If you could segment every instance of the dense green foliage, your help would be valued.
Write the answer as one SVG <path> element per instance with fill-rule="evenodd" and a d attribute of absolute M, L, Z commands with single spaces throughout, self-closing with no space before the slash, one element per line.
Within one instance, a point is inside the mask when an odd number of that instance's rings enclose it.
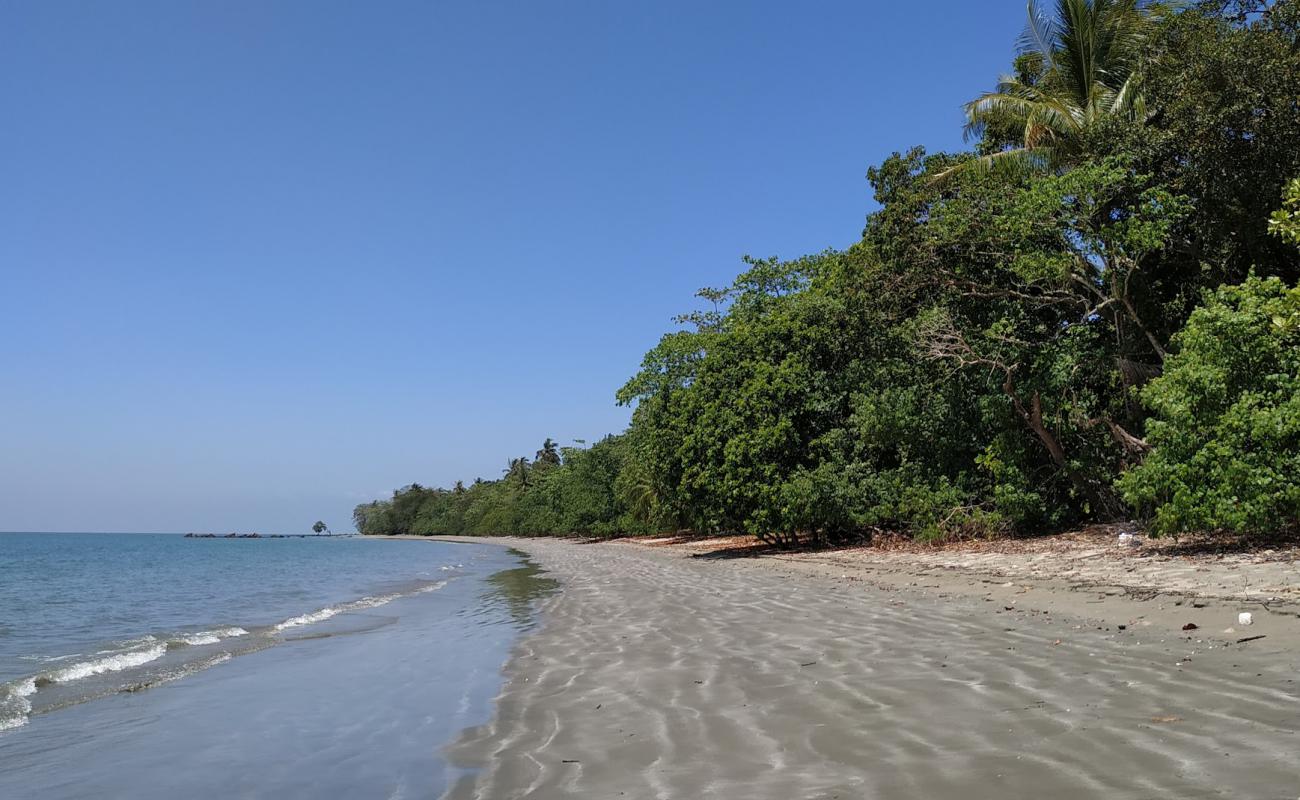
<path fill-rule="evenodd" d="M 1155 449 L 1151 456 L 1120 479 L 1128 499 L 1141 509 L 1154 511 L 1154 528 L 1159 531 L 1206 529 L 1249 533 L 1273 531 L 1300 519 L 1300 289 L 1287 289 L 1280 280 L 1251 278 L 1244 285 L 1222 287 L 1194 314 L 1176 338 L 1178 353 L 1170 358 L 1164 374 L 1145 389 L 1142 396 L 1157 415 L 1149 424 L 1149 438 Z"/>
<path fill-rule="evenodd" d="M 484 534 L 544 534 L 577 533 L 607 535 L 619 532 L 641 532 L 649 530 L 631 510 L 636 498 L 620 485 L 620 478 L 630 472 L 626 467 L 628 444 L 626 436 L 609 436 L 589 448 L 559 448 L 548 438 L 531 462 L 526 458 L 511 459 L 502 479 L 494 481 L 478 480 L 468 487 L 459 481 L 450 489 L 427 488 L 415 483 L 397 490 L 390 500 L 359 505 L 353 513 L 358 532 L 373 534 L 463 535 Z"/>
<path fill-rule="evenodd" d="M 1162 532 L 1205 529 L 1250 532 L 1294 525 L 1300 512 L 1300 408 L 1297 404 L 1297 282 L 1300 266 L 1300 141 L 1300 1 L 1207 3 L 1180 9 L 1129 0 L 1059 0 L 1051 14 L 1031 3 L 1031 26 L 1009 77 L 967 107 L 975 152 L 929 154 L 918 148 L 894 154 L 868 173 L 878 206 L 854 245 L 792 260 L 751 258 L 732 285 L 699 293 L 706 309 L 681 316 L 681 329 L 663 336 L 616 398 L 634 409 L 630 429 L 584 450 L 545 444 L 533 460 L 514 458 L 501 478 L 446 490 L 411 486 L 356 511 L 358 530 L 367 533 L 620 533 L 688 529 L 703 533 L 750 533 L 775 543 L 843 541 L 887 529 L 926 538 L 1034 532 L 1137 515 Z"/>

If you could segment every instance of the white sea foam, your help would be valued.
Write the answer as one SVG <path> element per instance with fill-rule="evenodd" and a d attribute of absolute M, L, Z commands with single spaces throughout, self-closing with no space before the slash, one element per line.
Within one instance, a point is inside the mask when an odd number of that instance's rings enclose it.
<path fill-rule="evenodd" d="M 345 609 L 338 607 L 328 607 L 311 613 L 298 616 L 288 619 L 274 626 L 272 630 L 280 631 L 299 626 L 313 624 L 331 618 Z"/>
<path fill-rule="evenodd" d="M 223 639 L 247 635 L 248 631 L 238 627 L 228 627 L 208 631 L 180 634 L 174 637 L 171 641 L 193 646 L 220 643 Z"/>
<path fill-rule="evenodd" d="M 210 632 L 199 632 L 201 633 L 182 634 L 175 637 L 172 641 L 195 646 L 200 645 L 215 644 L 222 640 L 220 636 Z"/>
<path fill-rule="evenodd" d="M 23 713 L 10 716 L 0 715 L 0 731 L 4 731 L 14 729 L 25 725 L 27 721 L 27 713 Z"/>
<path fill-rule="evenodd" d="M 434 591 L 445 585 L 445 581 L 431 584 L 409 592 L 364 597 L 358 600 L 338 605 L 326 607 L 313 612 L 288 619 L 274 626 L 272 630 L 278 632 L 296 627 L 318 623 L 345 612 L 379 607 L 402 597 Z"/>
<path fill-rule="evenodd" d="M 370 608 L 381 606 L 402 595 L 395 594 L 382 596 L 369 596 L 356 601 L 323 608 L 313 612 L 288 619 L 274 626 L 273 630 L 280 631 L 296 627 L 318 623 L 345 612 Z"/>
<path fill-rule="evenodd" d="M 162 657 L 166 651 L 166 644 L 157 644 L 145 649 L 113 653 L 102 658 L 78 663 L 45 673 L 43 677 L 50 682 L 66 683 L 105 673 L 120 671 L 145 664 Z"/>
<path fill-rule="evenodd" d="M 0 686 L 3 691 L 0 695 L 0 731 L 16 728 L 25 724 L 32 707 L 28 697 L 37 691 L 35 677 L 29 677 Z"/>

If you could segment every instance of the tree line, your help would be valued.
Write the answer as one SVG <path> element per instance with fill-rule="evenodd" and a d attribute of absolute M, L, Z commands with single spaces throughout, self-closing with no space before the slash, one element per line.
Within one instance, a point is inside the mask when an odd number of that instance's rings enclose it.
<path fill-rule="evenodd" d="M 1007 75 L 966 106 L 970 152 L 899 151 L 867 172 L 878 205 L 855 244 L 790 260 L 749 258 L 731 286 L 700 291 L 701 309 L 683 314 L 615 397 L 634 409 L 629 429 L 588 447 L 557 448 L 549 439 L 532 459 L 514 458 L 501 478 L 441 489 L 410 486 L 355 511 L 360 533 L 490 534 L 637 533 L 687 529 L 703 533 L 749 533 L 775 544 L 852 541 L 879 531 L 905 532 L 924 539 L 1045 532 L 1096 521 L 1140 519 L 1154 532 L 1273 532 L 1300 524 L 1300 108 L 1300 0 L 1223 0 L 1176 6 L 1135 0 L 1059 0 L 1048 6 L 1031 1 L 1027 26 Z"/>
<path fill-rule="evenodd" d="M 359 505 L 353 513 L 358 532 L 369 534 L 463 535 L 508 533 L 536 535 L 575 533 L 601 535 L 650 532 L 654 529 L 641 505 L 635 470 L 628 467 L 633 454 L 629 435 L 610 435 L 591 446 L 560 447 L 548 437 L 533 458 L 510 458 L 499 480 L 476 479 L 471 485 L 458 481 L 450 488 L 429 488 L 416 483 L 396 490 L 391 499 Z"/>

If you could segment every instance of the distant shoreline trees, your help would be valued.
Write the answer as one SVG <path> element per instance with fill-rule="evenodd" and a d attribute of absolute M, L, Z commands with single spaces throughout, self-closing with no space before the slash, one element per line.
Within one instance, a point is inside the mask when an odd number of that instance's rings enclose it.
<path fill-rule="evenodd" d="M 636 514 L 634 494 L 618 486 L 620 476 L 629 472 L 626 462 L 629 452 L 627 436 L 608 436 L 590 447 L 560 447 L 548 438 L 537 459 L 513 458 L 501 480 L 477 480 L 468 486 L 459 481 L 450 489 L 428 488 L 415 483 L 397 490 L 391 499 L 359 505 L 353 513 L 358 532 L 369 534 L 464 535 L 503 533 L 539 535 L 572 533 L 598 535 L 652 531 Z"/>

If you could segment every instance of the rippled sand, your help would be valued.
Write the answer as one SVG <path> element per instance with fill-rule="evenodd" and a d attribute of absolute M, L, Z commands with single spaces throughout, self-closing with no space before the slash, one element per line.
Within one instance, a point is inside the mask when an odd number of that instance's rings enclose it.
<path fill-rule="evenodd" d="M 564 585 L 561 594 L 546 602 L 543 630 L 524 641 L 509 664 L 493 722 L 467 732 L 449 754 L 466 771 L 449 798 L 846 798 L 1300 798 L 1300 691 L 1295 650 L 1263 641 L 1231 646 L 1116 627 L 1057 615 L 1009 614 L 978 598 L 941 598 L 829 581 L 810 574 L 788 574 L 747 560 L 705 561 L 638 547 L 515 540 Z"/>

